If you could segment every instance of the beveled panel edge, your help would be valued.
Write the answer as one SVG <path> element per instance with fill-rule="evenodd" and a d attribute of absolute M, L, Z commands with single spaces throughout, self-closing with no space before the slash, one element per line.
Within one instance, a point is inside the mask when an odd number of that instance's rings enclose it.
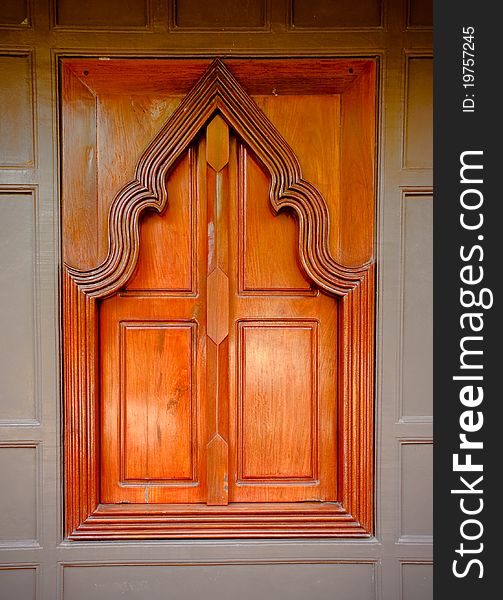
<path fill-rule="evenodd" d="M 398 316 L 398 337 L 396 362 L 398 375 L 396 381 L 395 423 L 396 425 L 407 424 L 431 424 L 433 421 L 433 415 L 404 415 L 403 410 L 403 349 L 404 327 L 404 300 L 403 289 L 405 274 L 404 256 L 405 244 L 405 201 L 408 196 L 434 196 L 433 186 L 420 186 L 414 187 L 404 186 L 400 188 L 400 214 L 399 269 L 399 291 L 400 291 Z"/>
<path fill-rule="evenodd" d="M 4 419 L 0 420 L 0 432 L 3 427 L 37 427 L 42 425 L 42 395 L 40 381 L 41 347 L 41 337 L 40 333 L 41 315 L 41 308 L 39 300 L 40 290 L 40 267 L 39 228 L 39 186 L 36 184 L 22 184 L 16 185 L 4 184 L 0 184 L 0 195 L 5 194 L 31 194 L 33 199 L 33 229 L 34 233 L 33 248 L 33 271 L 32 275 L 33 287 L 33 299 L 34 303 L 33 310 L 34 340 L 33 338 L 34 376 L 34 417 L 27 419 Z"/>

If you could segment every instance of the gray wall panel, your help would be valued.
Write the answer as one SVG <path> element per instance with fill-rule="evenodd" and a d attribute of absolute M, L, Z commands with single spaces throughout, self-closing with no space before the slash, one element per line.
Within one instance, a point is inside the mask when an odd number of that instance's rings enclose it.
<path fill-rule="evenodd" d="M 433 315 L 432 304 L 433 282 L 433 200 L 431 194 L 421 194 L 412 192 L 403 194 L 402 203 L 402 300 L 401 389 L 401 413 L 400 418 L 404 420 L 427 421 L 432 419 L 432 400 L 433 378 L 432 366 L 433 338 Z"/>
<path fill-rule="evenodd" d="M 403 167 L 409 169 L 431 169 L 433 160 L 433 59 L 428 57 L 407 56 L 407 74 L 405 96 L 405 114 Z"/>
<path fill-rule="evenodd" d="M 14 443 L 0 443 L 0 480 L 1 484 L 0 503 L 0 543 L 4 545 L 10 542 L 17 543 L 21 542 L 32 543 L 37 537 L 37 453 L 38 449 L 36 445 L 25 445 Z"/>
<path fill-rule="evenodd" d="M 21 53 L 0 54 L 0 105 L 2 109 L 0 113 L 0 140 L 9 142 L 0 144 L 0 167 L 28 167 L 33 166 L 34 158 L 34 138 L 32 64 L 31 53 Z"/>
<path fill-rule="evenodd" d="M 408 440 L 400 442 L 400 480 L 399 497 L 401 502 L 400 535 L 402 541 L 413 540 L 417 538 L 429 538 L 432 534 L 433 523 L 432 472 L 433 446 L 430 441 L 422 440 Z"/>
<path fill-rule="evenodd" d="M 37 568 L 34 566 L 24 566 L 12 567 L 5 565 L 0 565 L 0 600 L 36 600 L 37 592 Z"/>
<path fill-rule="evenodd" d="M 197 598 L 218 598 L 222 600 L 257 600 L 305 600 L 309 598 L 322 600 L 375 600 L 373 564 L 302 564 L 242 565 L 166 566 L 153 565 L 121 566 L 68 566 L 64 568 L 64 600 L 178 600 L 193 600 Z"/>
<path fill-rule="evenodd" d="M 401 595 L 400 600 L 430 600 L 433 596 L 433 566 L 431 562 L 406 562 L 404 560 L 401 564 Z"/>
<path fill-rule="evenodd" d="M 0 334 L 2 342 L 0 346 L 0 363 L 2 367 L 2 375 L 0 379 L 0 425 L 3 421 L 18 422 L 36 419 L 35 393 L 34 342 L 34 298 L 35 214 L 34 195 L 28 192 L 15 193 L 3 187 L 0 191 L 0 307 Z"/>

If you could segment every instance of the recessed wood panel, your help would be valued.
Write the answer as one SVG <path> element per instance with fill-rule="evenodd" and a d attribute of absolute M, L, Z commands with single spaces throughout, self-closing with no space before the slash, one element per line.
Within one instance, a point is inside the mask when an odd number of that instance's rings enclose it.
<path fill-rule="evenodd" d="M 92 92 L 85 86 L 70 68 L 65 65 L 62 68 L 62 94 L 65 99 L 61 113 L 61 121 L 62 135 L 67 142 L 62 153 L 62 213 L 63 227 L 66 233 L 63 240 L 63 258 L 66 263 L 76 268 L 91 268 L 97 266 L 99 259 L 99 221 L 100 217 L 96 208 L 97 200 L 97 176 L 96 99 Z M 78 238 L 82 239 L 85 233 L 86 243 L 76 243 Z"/>
<path fill-rule="evenodd" d="M 381 0 L 363 0 L 356 2 L 349 0 L 292 0 L 292 24 L 297 27 L 326 28 L 353 27 L 357 28 L 366 27 L 377 27 L 381 25 Z"/>
<path fill-rule="evenodd" d="M 433 152 L 433 59 L 428 57 L 407 57 L 407 82 L 405 96 L 405 119 L 403 143 L 403 167 L 412 169 L 427 168 L 432 168 Z"/>
<path fill-rule="evenodd" d="M 368 63 L 365 69 L 353 84 L 341 96 L 341 170 L 339 232 L 338 240 L 339 246 L 337 255 L 344 264 L 355 266 L 370 261 L 374 253 L 375 187 L 376 108 L 375 86 L 376 82 L 376 63 Z"/>
<path fill-rule="evenodd" d="M 138 158 L 180 102 L 180 98 L 168 96 L 161 92 L 156 94 L 100 94 L 93 99 L 96 106 L 96 123 L 91 129 L 95 129 L 97 153 L 100 158 L 95 167 L 96 192 L 98 196 L 98 210 L 94 209 L 97 214 L 98 258 L 100 262 L 105 259 L 108 249 L 108 212 L 115 196 L 133 177 Z M 173 280 L 174 265 L 181 266 L 175 253 L 159 261 L 152 244 L 152 236 L 161 235 L 164 231 L 163 242 L 166 237 L 166 226 L 174 226 L 174 240 L 181 245 L 179 252 L 187 249 L 188 241 L 181 239 L 186 229 L 180 230 L 180 219 L 191 222 L 185 211 L 191 198 L 190 193 L 180 201 L 179 194 L 180 186 L 185 183 L 189 167 L 186 162 L 174 173 L 173 182 L 168 181 L 168 192 L 171 186 L 175 195 L 174 210 L 170 209 L 163 222 L 145 214 L 146 227 L 141 227 L 142 242 L 151 247 L 144 249 L 142 258 L 151 266 L 155 268 L 155 273 L 160 276 L 160 282 L 153 287 L 183 287 L 191 284 L 177 282 Z M 134 282 L 133 286 L 149 288 L 153 284 L 144 271 L 139 281 Z M 79 70 L 80 79 L 87 87 L 89 78 L 88 69 Z M 187 267 L 192 263 L 187 260 Z"/>
<path fill-rule="evenodd" d="M 76 2 L 72 0 L 56 0 L 56 25 L 82 28 L 105 27 L 114 28 L 145 27 L 148 23 L 148 0 L 87 0 L 83 2 Z"/>
<path fill-rule="evenodd" d="M 407 25 L 410 27 L 431 27 L 433 24 L 433 0 L 408 0 L 407 9 Z"/>
<path fill-rule="evenodd" d="M 139 259 L 135 273 L 127 286 L 128 291 L 159 291 L 177 293 L 195 293 L 197 271 L 196 248 L 197 241 L 196 228 L 196 199 L 194 195 L 195 159 L 191 150 L 183 159 L 169 178 L 167 185 L 168 205 L 161 217 L 156 211 L 145 215 L 140 230 L 140 250 Z"/>
<path fill-rule="evenodd" d="M 341 96 L 337 94 L 315 95 L 285 95 L 281 93 L 276 95 L 255 97 L 256 102 L 285 138 L 298 157 L 302 167 L 303 176 L 320 190 L 324 197 L 328 206 L 330 221 L 330 248 L 334 256 L 338 257 L 340 253 L 339 227 L 340 221 L 340 146 L 341 124 Z M 304 134 L 307 126 L 310 134 Z M 312 91 L 317 90 L 317 86 L 313 86 Z"/>
<path fill-rule="evenodd" d="M 29 26 L 28 0 L 2 0 L 0 7 L 0 25 L 23 26 Z"/>
<path fill-rule="evenodd" d="M 401 564 L 401 591 L 400 600 L 432 600 L 433 596 L 433 564 L 430 562 L 407 562 L 403 561 Z"/>
<path fill-rule="evenodd" d="M 238 211 L 239 225 L 240 255 L 238 268 L 240 289 L 243 293 L 283 294 L 302 293 L 311 293 L 312 288 L 302 273 L 296 259 L 298 246 L 296 224 L 292 214 L 286 213 L 274 216 L 270 207 L 269 196 L 270 177 L 264 172 L 253 155 L 241 145 L 239 160 L 239 206 Z M 278 239 L 281 239 L 281 251 L 278 251 Z"/>
<path fill-rule="evenodd" d="M 14 443 L 1 443 L 0 448 L 0 478 L 2 489 L 0 496 L 0 540 L 4 543 L 8 541 L 18 542 L 23 541 L 33 542 L 37 537 L 37 487 L 38 483 L 37 470 L 37 448 L 33 446 L 25 446 Z"/>
<path fill-rule="evenodd" d="M 431 419 L 432 415 L 433 376 L 432 363 L 433 341 L 433 314 L 432 307 L 433 285 L 433 200 L 431 195 L 416 195 L 412 194 L 404 194 L 402 210 L 402 310 L 401 389 L 401 418 L 406 420 Z"/>
<path fill-rule="evenodd" d="M 433 505 L 432 472 L 433 446 L 432 442 L 404 441 L 400 443 L 400 491 L 399 495 L 400 501 L 400 538 L 425 538 L 430 539 L 432 535 L 433 521 Z"/>
<path fill-rule="evenodd" d="M 244 480 L 259 479 L 275 480 L 279 479 L 316 478 L 315 465 L 317 461 L 317 328 L 315 322 L 264 322 L 260 323 L 239 323 L 239 366 L 240 376 L 238 398 L 239 406 L 238 444 L 240 475 Z"/>
<path fill-rule="evenodd" d="M 203 29 L 226 28 L 250 28 L 265 27 L 266 21 L 267 0 L 248 0 L 244 2 L 235 2 L 235 0 L 219 0 L 219 2 L 209 2 L 205 0 L 174 0 L 174 15 L 176 27 L 184 28 L 199 28 Z"/>
<path fill-rule="evenodd" d="M 24 566 L 20 564 L 17 566 L 0 566 L 0 597 L 4 600 L 16 599 L 21 600 L 36 600 L 37 596 L 37 568 L 33 566 Z"/>
<path fill-rule="evenodd" d="M 143 564 L 111 565 L 64 565 L 63 576 L 64 600 L 104 600 L 123 600 L 127 589 L 127 600 L 194 600 L 198 598 L 254 600 L 261 598 L 269 600 L 340 600 L 376 600 L 375 566 L 370 562 L 327 561 L 323 564 L 304 564 L 298 562 L 294 564 L 221 564 L 201 565 L 188 563 L 166 565 L 162 564 L 147 565 Z"/>
<path fill-rule="evenodd" d="M 2 109 L 0 113 L 0 139 L 9 141 L 0 145 L 0 167 L 26 167 L 33 166 L 34 160 L 34 124 L 31 55 L 0 55 L 0 105 Z"/>
<path fill-rule="evenodd" d="M 35 272 L 35 199 L 33 194 L 28 192 L 11 192 L 4 188 L 0 193 L 0 304 L 2 308 L 0 312 L 0 363 L 2 367 L 2 375 L 0 381 L 0 422 L 17 422 L 36 419 L 35 385 L 34 284 Z"/>
<path fill-rule="evenodd" d="M 193 475 L 193 346 L 196 324 L 168 323 L 121 323 L 121 380 L 122 406 L 120 415 L 122 426 L 122 459 L 124 480 L 135 480 L 191 479 Z"/>

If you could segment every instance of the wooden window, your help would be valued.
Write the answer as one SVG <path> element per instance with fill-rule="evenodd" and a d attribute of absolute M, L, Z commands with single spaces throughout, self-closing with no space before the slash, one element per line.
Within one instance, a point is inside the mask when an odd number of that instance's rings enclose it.
<path fill-rule="evenodd" d="M 375 80 L 375 62 L 368 60 L 214 60 L 110 60 L 64 59 L 62 65 L 63 296 L 66 532 L 70 539 L 368 536 L 372 531 L 374 271 L 373 267 Z"/>

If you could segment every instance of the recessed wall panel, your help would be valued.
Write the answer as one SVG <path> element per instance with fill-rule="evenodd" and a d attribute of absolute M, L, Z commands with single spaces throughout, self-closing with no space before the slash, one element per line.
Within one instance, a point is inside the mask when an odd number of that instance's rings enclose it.
<path fill-rule="evenodd" d="M 34 162 L 34 144 L 33 133 L 34 129 L 33 114 L 33 96 L 32 83 L 31 56 L 27 54 L 21 55 L 0 55 L 0 140 L 9 142 L 0 144 L 0 167 L 32 167 Z"/>
<path fill-rule="evenodd" d="M 0 448 L 0 479 L 2 490 L 0 497 L 0 541 L 4 543 L 26 541 L 33 542 L 37 537 L 37 446 L 25 446 L 14 443 L 1 443 Z"/>
<path fill-rule="evenodd" d="M 174 16 L 176 26 L 183 28 L 199 28 L 203 29 L 224 28 L 249 28 L 264 27 L 266 23 L 267 0 L 247 0 L 243 2 L 235 2 L 235 0 L 221 0 L 217 2 L 209 2 L 205 0 L 174 0 L 175 5 Z"/>
<path fill-rule="evenodd" d="M 426 441 L 401 441 L 400 446 L 400 488 L 399 492 L 400 504 L 400 538 L 428 538 L 432 537 L 433 507 L 433 488 L 432 475 L 433 443 Z"/>
<path fill-rule="evenodd" d="M 431 27 L 433 24 L 433 0 L 408 0 L 407 11 L 407 25 L 410 27 Z"/>
<path fill-rule="evenodd" d="M 0 336 L 2 341 L 0 345 L 0 423 L 22 422 L 36 419 L 35 389 L 34 312 L 34 269 L 35 247 L 35 202 L 34 195 L 28 191 L 16 192 L 4 188 L 0 193 L 0 307 Z"/>
<path fill-rule="evenodd" d="M 432 416 L 433 374 L 432 370 L 433 334 L 433 314 L 432 307 L 433 285 L 433 197 L 429 194 L 411 194 L 403 195 L 402 216 L 402 341 L 401 359 L 402 363 L 401 374 L 402 379 L 401 394 L 401 418 L 405 420 L 431 420 Z"/>
<path fill-rule="evenodd" d="M 401 562 L 401 600 L 432 600 L 433 596 L 433 564 L 430 562 L 411 562 Z"/>
<path fill-rule="evenodd" d="M 349 0 L 292 0 L 292 24 L 297 27 L 322 28 L 355 27 L 378 27 L 381 23 L 381 0 L 363 0 L 356 2 Z"/>
<path fill-rule="evenodd" d="M 95 567 L 65 566 L 63 577 L 64 600 L 124 600 L 146 600 L 193 600 L 197 598 L 210 598 L 252 600 L 259 598 L 270 600 L 304 600 L 308 598 L 323 600 L 375 600 L 375 579 L 374 564 L 345 563 L 320 564 L 194 565 L 128 565 Z"/>
<path fill-rule="evenodd" d="M 407 75 L 405 97 L 405 120 L 403 144 L 403 167 L 407 169 L 432 169 L 433 151 L 433 59 L 429 57 L 416 57 L 408 56 L 407 61 Z"/>
<path fill-rule="evenodd" d="M 28 4 L 28 0 L 3 0 L 0 4 L 0 26 L 4 25 L 17 26 L 29 26 Z"/>
<path fill-rule="evenodd" d="M 23 566 L 21 565 L 17 567 L 0 566 L 0 598 L 3 600 L 36 600 L 37 578 L 37 571 L 36 567 L 30 566 Z"/>
<path fill-rule="evenodd" d="M 112 28 L 145 27 L 148 22 L 148 0 L 87 0 L 83 2 L 76 2 L 72 0 L 56 0 L 56 25 L 62 26 L 83 28 L 104 27 L 108 26 Z"/>

